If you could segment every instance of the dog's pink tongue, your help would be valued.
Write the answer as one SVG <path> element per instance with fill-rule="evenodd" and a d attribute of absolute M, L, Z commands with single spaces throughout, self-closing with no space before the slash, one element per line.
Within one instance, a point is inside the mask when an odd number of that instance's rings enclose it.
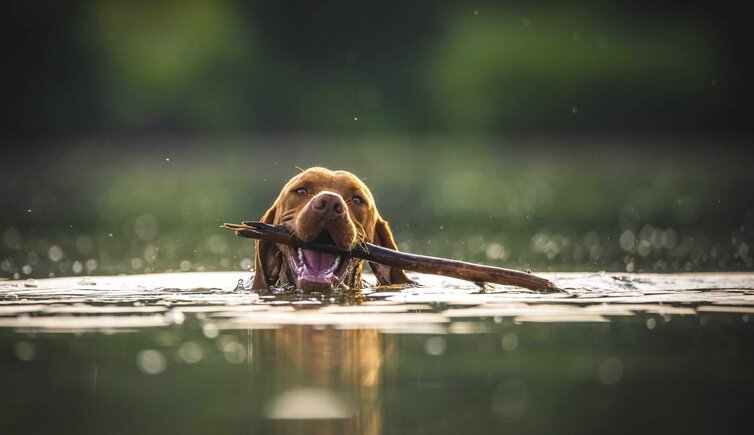
<path fill-rule="evenodd" d="M 303 252 L 304 259 L 307 267 L 311 272 L 318 273 L 323 273 L 329 270 L 333 265 L 337 257 L 332 254 L 304 249 Z"/>

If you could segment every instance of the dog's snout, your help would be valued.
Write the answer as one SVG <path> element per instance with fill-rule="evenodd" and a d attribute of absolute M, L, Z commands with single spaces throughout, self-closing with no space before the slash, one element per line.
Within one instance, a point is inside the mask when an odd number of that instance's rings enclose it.
<path fill-rule="evenodd" d="M 326 218 L 336 218 L 342 216 L 345 212 L 345 204 L 342 198 L 338 195 L 327 193 L 322 193 L 313 198 L 311 205 L 312 211 Z"/>

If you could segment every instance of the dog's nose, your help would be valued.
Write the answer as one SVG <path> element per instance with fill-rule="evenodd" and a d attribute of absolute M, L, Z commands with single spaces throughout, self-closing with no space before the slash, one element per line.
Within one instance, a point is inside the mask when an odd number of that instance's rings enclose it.
<path fill-rule="evenodd" d="M 312 210 L 316 213 L 330 219 L 336 218 L 342 216 L 345 211 L 345 204 L 342 198 L 338 195 L 327 193 L 321 193 L 313 199 L 311 206 Z"/>

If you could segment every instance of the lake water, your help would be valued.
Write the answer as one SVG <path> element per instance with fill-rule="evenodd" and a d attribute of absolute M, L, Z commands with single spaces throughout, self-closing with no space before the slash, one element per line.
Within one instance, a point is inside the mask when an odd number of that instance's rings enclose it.
<path fill-rule="evenodd" d="M 0 281 L 0 433 L 356 433 L 360 434 L 517 433 L 725 433 L 745 427 L 754 392 L 754 274 L 647 274 L 573 273 L 543 274 L 568 292 L 544 295 L 509 287 L 494 286 L 484 294 L 472 283 L 414 273 L 422 288 L 365 290 L 361 296 L 281 294 L 262 298 L 238 285 L 248 272 L 216 272 Z"/>

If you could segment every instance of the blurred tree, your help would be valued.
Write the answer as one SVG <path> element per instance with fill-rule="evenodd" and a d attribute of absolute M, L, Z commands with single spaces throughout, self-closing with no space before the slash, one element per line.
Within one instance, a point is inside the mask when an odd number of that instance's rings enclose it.
<path fill-rule="evenodd" d="M 602 127 L 631 128 L 636 125 L 651 125 L 656 117 L 667 118 L 692 115 L 694 109 L 711 102 L 715 93 L 712 84 L 723 78 L 711 29 L 691 20 L 657 21 L 646 20 L 640 25 L 623 22 L 585 9 L 561 6 L 545 8 L 495 8 L 456 14 L 425 65 L 428 93 L 435 102 L 447 126 L 464 131 L 491 131 L 580 126 L 577 118 L 584 117 Z"/>
<path fill-rule="evenodd" d="M 102 70 L 101 83 L 107 106 L 122 127 L 140 129 L 158 123 L 168 126 L 197 126 L 202 129 L 224 130 L 242 127 L 252 120 L 254 74 L 258 62 L 256 38 L 249 23 L 229 2 L 203 0 L 140 2 L 105 1 L 91 4 L 90 32 Z"/>

